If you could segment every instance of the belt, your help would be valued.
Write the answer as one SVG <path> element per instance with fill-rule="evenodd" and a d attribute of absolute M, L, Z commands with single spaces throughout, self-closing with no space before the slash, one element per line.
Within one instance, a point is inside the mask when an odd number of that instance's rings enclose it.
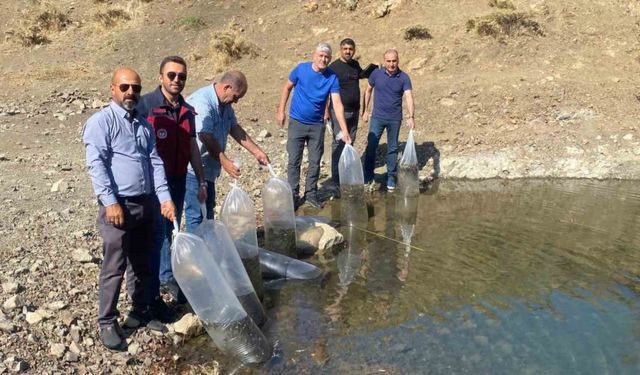
<path fill-rule="evenodd" d="M 120 202 L 124 201 L 125 203 L 128 202 L 139 204 L 141 204 L 145 202 L 153 196 L 149 194 L 145 194 L 141 195 L 128 197 L 120 196 L 117 197 L 118 202 Z M 98 203 L 100 206 L 104 206 L 100 200 L 98 198 Z"/>

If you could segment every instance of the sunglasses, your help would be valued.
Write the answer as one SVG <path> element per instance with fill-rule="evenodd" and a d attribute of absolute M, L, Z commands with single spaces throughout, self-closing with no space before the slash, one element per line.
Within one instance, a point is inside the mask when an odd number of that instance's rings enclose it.
<path fill-rule="evenodd" d="M 129 89 L 130 88 L 132 89 L 134 93 L 138 94 L 141 92 L 142 86 L 139 84 L 119 84 L 119 89 L 122 93 L 126 93 Z"/>
<path fill-rule="evenodd" d="M 173 72 L 170 72 L 166 73 L 166 75 L 169 80 L 172 81 L 177 77 L 179 81 L 183 81 L 182 82 L 186 81 L 187 77 L 186 73 L 179 73 Z"/>

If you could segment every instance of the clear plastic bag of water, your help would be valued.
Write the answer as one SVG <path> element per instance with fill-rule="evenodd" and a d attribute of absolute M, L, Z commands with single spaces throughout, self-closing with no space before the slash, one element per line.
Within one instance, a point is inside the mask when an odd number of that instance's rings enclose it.
<path fill-rule="evenodd" d="M 261 192 L 263 204 L 264 223 L 265 233 L 265 249 L 277 252 L 293 258 L 297 258 L 296 233 L 296 229 L 294 208 L 292 191 L 288 182 L 277 177 L 271 168 L 271 176 L 264 185 Z"/>
<path fill-rule="evenodd" d="M 206 330 L 218 348 L 226 354 L 237 358 L 245 364 L 256 364 L 265 362 L 272 357 L 272 348 L 265 336 L 243 308 L 230 287 L 213 257 L 209 252 L 205 243 L 201 238 L 193 234 L 180 232 L 176 234 L 173 242 L 172 265 L 174 276 L 194 311 L 203 322 Z"/>
<path fill-rule="evenodd" d="M 398 176 L 397 187 L 400 196 L 417 196 L 419 192 L 418 165 L 417 156 L 414 139 L 413 128 L 409 132 L 403 154 L 398 165 Z"/>
<path fill-rule="evenodd" d="M 264 298 L 264 288 L 260 271 L 257 247 L 258 247 L 257 237 L 255 204 L 235 181 L 222 204 L 220 216 L 221 220 L 226 226 L 248 274 L 254 289 L 260 300 Z"/>
<path fill-rule="evenodd" d="M 364 181 L 362 164 L 358 153 L 352 145 L 346 144 L 340 156 L 338 165 L 340 182 L 341 196 L 359 195 L 361 190 L 364 191 Z"/>

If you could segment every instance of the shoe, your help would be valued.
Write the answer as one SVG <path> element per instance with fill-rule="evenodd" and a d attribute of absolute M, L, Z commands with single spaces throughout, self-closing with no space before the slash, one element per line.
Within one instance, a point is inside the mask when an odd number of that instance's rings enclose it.
<path fill-rule="evenodd" d="M 114 323 L 108 326 L 100 327 L 99 332 L 99 336 L 102 343 L 105 347 L 111 350 L 118 351 L 123 351 L 125 348 L 125 344 L 124 335 L 117 323 Z"/>
<path fill-rule="evenodd" d="M 394 178 L 389 178 L 387 182 L 387 191 L 390 192 L 394 192 L 396 188 L 396 183 Z"/>
<path fill-rule="evenodd" d="M 177 314 L 168 306 L 162 298 L 158 296 L 150 305 L 150 312 L 151 316 L 157 319 L 162 323 L 171 323 L 175 322 L 177 318 Z"/>
<path fill-rule="evenodd" d="M 170 296 L 173 302 L 183 304 L 187 302 L 185 297 L 180 288 L 177 282 L 173 277 L 168 281 L 160 284 L 160 291 L 162 294 L 166 294 Z"/>
<path fill-rule="evenodd" d="M 377 190 L 376 188 L 376 184 L 374 180 L 372 180 L 370 181 L 365 183 L 365 192 L 372 193 Z"/>
<path fill-rule="evenodd" d="M 294 212 L 298 210 L 298 209 L 304 202 L 304 200 L 302 198 L 298 197 L 294 197 L 293 200 L 294 208 Z"/>
<path fill-rule="evenodd" d="M 396 188 L 396 187 L 391 185 L 387 185 L 387 191 L 390 192 L 394 192 Z"/>
<path fill-rule="evenodd" d="M 323 207 L 323 203 L 318 200 L 317 197 L 313 196 L 310 196 L 306 198 L 306 203 L 307 203 L 311 206 L 318 209 L 322 209 Z"/>
<path fill-rule="evenodd" d="M 166 327 L 158 320 L 153 317 L 149 311 L 143 312 L 133 309 L 128 312 L 128 313 L 123 323 L 123 327 L 129 329 L 135 329 L 147 326 L 146 327 L 153 331 L 164 332 L 166 331 Z"/>

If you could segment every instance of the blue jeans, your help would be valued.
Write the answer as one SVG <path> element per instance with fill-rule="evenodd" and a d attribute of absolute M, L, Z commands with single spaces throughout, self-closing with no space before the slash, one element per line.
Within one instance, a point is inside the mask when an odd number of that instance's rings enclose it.
<path fill-rule="evenodd" d="M 171 250 L 173 223 L 163 217 L 158 210 L 155 221 L 154 250 L 152 253 L 150 261 L 154 272 L 153 278 L 151 286 L 152 294 L 157 292 L 159 287 L 159 283 L 164 283 L 173 278 L 171 263 Z M 186 176 L 180 176 L 178 177 L 167 177 L 168 188 L 173 202 L 176 208 L 176 217 L 179 224 L 185 195 Z M 156 269 L 159 273 L 155 274 Z"/>
<path fill-rule="evenodd" d="M 384 130 L 387 129 L 387 152 L 386 159 L 388 175 L 387 176 L 387 185 L 396 187 L 397 165 L 398 142 L 401 120 L 388 120 L 375 117 L 371 117 L 368 135 L 363 170 L 365 183 L 371 182 L 374 178 L 374 173 L 376 154 L 380 139 Z"/>
<path fill-rule="evenodd" d="M 199 182 L 194 174 L 188 173 L 186 180 L 185 211 L 186 231 L 189 233 L 194 233 L 196 228 L 203 220 L 200 204 L 197 195 L 199 187 Z M 207 219 L 211 220 L 214 218 L 215 196 L 215 183 L 207 180 L 207 199 L 205 203 L 207 212 Z"/>

